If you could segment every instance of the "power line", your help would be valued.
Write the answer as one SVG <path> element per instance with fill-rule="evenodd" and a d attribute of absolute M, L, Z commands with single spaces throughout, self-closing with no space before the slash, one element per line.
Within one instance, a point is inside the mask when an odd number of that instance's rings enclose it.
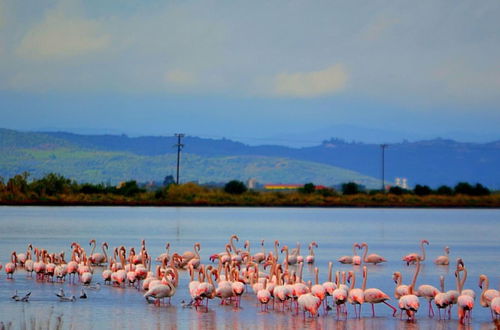
<path fill-rule="evenodd" d="M 380 146 L 382 150 L 382 192 L 385 193 L 385 156 L 385 149 L 390 145 L 386 144 L 381 144 Z"/>
<path fill-rule="evenodd" d="M 176 183 L 179 184 L 179 180 L 180 164 L 180 156 L 181 150 L 184 146 L 185 145 L 181 143 L 181 139 L 185 136 L 183 133 L 175 133 L 175 135 L 178 139 L 178 143 L 174 146 L 177 146 L 177 170 L 176 179 Z"/>

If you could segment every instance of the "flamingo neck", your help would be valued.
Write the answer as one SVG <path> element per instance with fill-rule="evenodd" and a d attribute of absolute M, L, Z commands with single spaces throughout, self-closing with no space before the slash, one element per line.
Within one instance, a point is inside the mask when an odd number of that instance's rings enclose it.
<path fill-rule="evenodd" d="M 426 257 L 425 249 L 424 247 L 424 243 L 423 241 L 421 242 L 421 246 L 422 256 L 421 261 L 424 261 Z"/>
<path fill-rule="evenodd" d="M 354 289 L 356 280 L 356 277 L 354 271 L 351 271 L 352 277 L 350 288 L 350 290 Z"/>
<path fill-rule="evenodd" d="M 328 269 L 328 282 L 332 282 L 332 262 L 329 262 Z"/>
<path fill-rule="evenodd" d="M 363 276 L 362 291 L 365 291 L 366 287 L 367 277 L 367 269 L 365 266 L 363 269 Z"/>
<path fill-rule="evenodd" d="M 357 256 L 356 247 L 357 247 L 357 243 L 354 243 L 352 247 L 353 255 L 353 256 Z"/>
<path fill-rule="evenodd" d="M 417 260 L 417 264 L 416 268 L 412 281 L 411 286 L 410 286 L 413 291 L 414 286 L 415 287 L 417 279 L 420 269 L 420 261 L 418 257 Z"/>
<path fill-rule="evenodd" d="M 366 244 L 364 244 L 365 250 L 364 248 L 363 260 L 365 263 L 366 261 L 367 263 L 366 258 L 368 251 L 368 245 Z"/>

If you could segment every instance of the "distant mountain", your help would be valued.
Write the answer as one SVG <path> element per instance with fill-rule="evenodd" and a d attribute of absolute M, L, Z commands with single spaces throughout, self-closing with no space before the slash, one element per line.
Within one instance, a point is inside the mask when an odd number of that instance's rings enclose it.
<path fill-rule="evenodd" d="M 0 129 L 0 151 L 3 156 L 0 161 L 0 175 L 6 178 L 28 170 L 35 178 L 50 172 L 56 172 L 81 182 L 104 182 L 113 183 L 133 179 L 143 182 L 152 181 L 162 181 L 165 176 L 175 172 L 176 154 L 172 147 L 175 139 L 162 137 L 129 138 L 125 136 L 88 136 L 63 133 L 25 133 Z M 187 151 L 182 154 L 182 181 L 196 181 L 201 183 L 216 182 L 226 182 L 233 179 L 244 180 L 254 178 L 260 183 L 300 183 L 313 182 L 317 184 L 334 185 L 349 181 L 355 181 L 368 187 L 380 187 L 379 180 L 356 172 L 324 164 L 280 157 L 274 157 L 255 155 L 232 155 L 231 151 L 241 144 L 225 140 L 216 142 L 195 138 L 187 138 L 186 144 L 197 145 L 196 150 L 205 150 L 203 155 Z M 222 152 L 216 152 L 217 145 L 227 148 Z"/>
<path fill-rule="evenodd" d="M 312 181 L 318 184 L 333 184 L 351 179 L 365 182 L 371 186 L 378 187 L 381 174 L 381 149 L 378 144 L 350 143 L 337 139 L 331 139 L 315 146 L 298 148 L 272 145 L 251 146 L 226 139 L 208 139 L 188 136 L 183 139 L 183 177 L 190 180 L 209 181 L 224 181 L 235 178 L 244 179 L 256 177 L 263 182 L 299 183 Z M 86 162 L 74 165 L 73 171 L 102 171 L 97 177 L 113 181 L 118 177 L 135 178 L 159 179 L 173 171 L 171 165 L 175 163 L 170 157 L 176 157 L 175 137 L 129 137 L 125 135 L 83 135 L 61 132 L 39 133 L 23 133 L 15 131 L 0 129 L 0 150 L 11 152 L 10 157 L 0 159 L 0 175 L 5 176 L 14 169 L 18 172 L 29 164 L 32 172 L 44 164 L 64 169 L 68 168 L 70 163 L 77 160 L 80 154 Z M 410 185 L 425 184 L 435 187 L 442 184 L 453 185 L 460 181 L 479 182 L 493 189 L 500 189 L 500 141 L 485 143 L 465 143 L 442 139 L 424 140 L 426 141 L 393 143 L 385 151 L 386 181 L 393 181 L 397 177 L 406 177 Z M 52 163 L 44 158 L 40 161 L 24 159 L 22 157 L 36 157 L 42 151 L 64 149 L 66 154 L 65 163 L 57 162 Z M 104 171 L 115 159 L 117 166 Z M 148 169 L 146 175 L 138 174 L 142 169 Z M 117 161 L 121 157 L 126 157 L 126 161 Z"/>

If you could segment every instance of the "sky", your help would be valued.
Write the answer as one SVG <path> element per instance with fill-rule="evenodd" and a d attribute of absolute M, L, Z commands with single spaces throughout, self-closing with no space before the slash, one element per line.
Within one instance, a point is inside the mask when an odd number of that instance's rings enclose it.
<path fill-rule="evenodd" d="M 0 127 L 22 130 L 62 130 L 83 133 L 113 133 L 135 135 L 169 135 L 177 132 L 206 137 L 225 137 L 249 143 L 312 144 L 331 137 L 369 142 L 424 139 L 438 137 L 480 142 L 500 139 L 500 1 L 471 1 L 220 1 L 66 0 L 0 0 Z"/>

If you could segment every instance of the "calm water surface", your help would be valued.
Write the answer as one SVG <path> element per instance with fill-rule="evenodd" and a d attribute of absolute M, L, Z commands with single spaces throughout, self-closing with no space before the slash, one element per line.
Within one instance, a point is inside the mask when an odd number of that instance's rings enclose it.
<path fill-rule="evenodd" d="M 320 268 L 320 282 L 326 281 L 327 261 L 335 261 L 334 270 L 355 270 L 361 278 L 360 267 L 339 264 L 336 259 L 344 255 L 350 255 L 353 242 L 368 242 L 371 253 L 377 253 L 389 260 L 386 264 L 368 266 L 368 287 L 377 287 L 392 296 L 395 287 L 390 275 L 395 271 L 402 271 L 404 283 L 410 283 L 414 268 L 406 266 L 400 259 L 405 254 L 419 251 L 419 242 L 423 237 L 431 242 L 427 250 L 428 258 L 422 268 L 417 285 L 426 283 L 439 287 L 439 275 L 445 275 L 446 290 L 454 288 L 454 264 L 448 267 L 433 265 L 432 260 L 443 253 L 443 246 L 448 245 L 451 249 L 451 261 L 462 256 L 470 273 L 465 287 L 475 289 L 477 296 L 473 317 L 472 328 L 495 329 L 488 310 L 480 307 L 479 300 L 478 276 L 483 273 L 490 277 L 490 287 L 500 289 L 500 210 L 386 209 L 249 208 L 175 208 L 81 207 L 0 207 L 0 261 L 5 264 L 13 250 L 24 252 L 28 243 L 56 252 L 64 250 L 69 255 L 71 242 L 76 241 L 86 248 L 90 239 L 95 238 L 98 242 L 107 241 L 111 247 L 122 245 L 140 247 L 140 239 L 146 239 L 148 249 L 154 257 L 162 253 L 166 242 L 171 242 L 171 252 L 191 250 L 194 242 L 200 242 L 202 261 L 207 264 L 209 255 L 222 251 L 231 234 L 239 234 L 241 249 L 245 240 L 251 241 L 252 253 L 260 251 L 260 240 L 264 238 L 266 250 L 270 250 L 275 239 L 294 248 L 298 241 L 302 244 L 302 255 L 307 255 L 307 245 L 313 240 L 318 242 L 315 265 Z M 371 318 L 371 307 L 364 305 L 361 319 L 355 320 L 350 306 L 348 320 L 337 320 L 333 313 L 312 319 L 281 312 L 260 313 L 252 293 L 243 297 L 241 309 L 218 305 L 218 301 L 213 301 L 207 314 L 180 305 L 182 300 L 190 301 L 187 286 L 189 279 L 185 272 L 181 273 L 180 284 L 170 306 L 155 307 L 146 303 L 140 292 L 131 288 L 116 288 L 103 286 L 97 291 L 88 291 L 89 298 L 71 303 L 59 302 L 54 294 L 61 286 L 68 292 L 79 293 L 80 285 L 40 283 L 28 278 L 23 270 L 17 270 L 13 280 L 7 280 L 3 269 L 0 278 L 0 322 L 12 322 L 14 329 L 34 325 L 49 328 L 54 327 L 59 316 L 62 320 L 64 328 L 88 329 L 113 328 L 140 329 L 179 328 L 207 328 L 230 329 L 276 328 L 385 329 L 456 329 L 458 325 L 455 306 L 451 322 L 428 318 L 426 302 L 422 300 L 416 323 L 408 323 L 392 317 L 387 306 L 376 306 L 377 318 Z M 30 303 L 13 302 L 10 297 L 16 289 L 21 293 L 32 291 Z M 103 269 L 97 268 L 92 282 L 102 282 L 100 273 Z M 304 266 L 305 279 L 312 279 L 312 268 Z M 393 298 L 390 303 L 397 306 L 397 301 Z"/>

